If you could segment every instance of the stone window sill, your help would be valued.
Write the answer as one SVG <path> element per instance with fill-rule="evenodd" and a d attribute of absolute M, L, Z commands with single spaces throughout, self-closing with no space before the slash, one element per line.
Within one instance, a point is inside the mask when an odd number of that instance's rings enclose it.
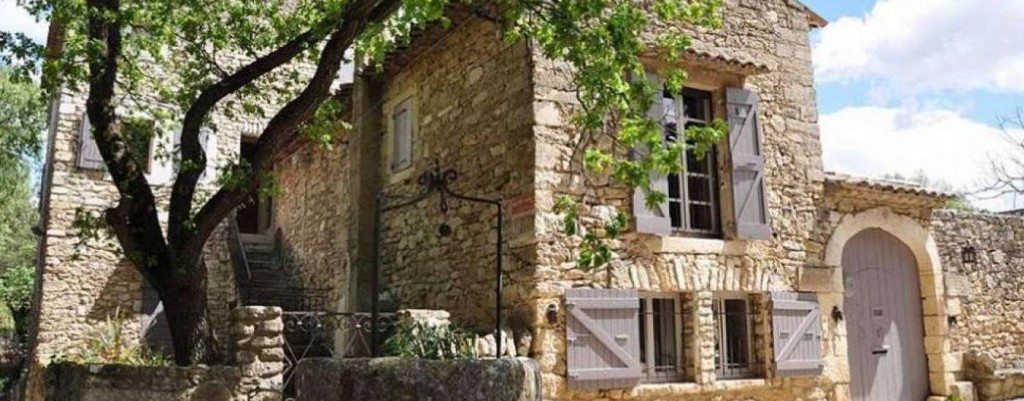
<path fill-rule="evenodd" d="M 748 242 L 743 240 L 729 240 L 688 237 L 666 236 L 650 236 L 647 242 L 651 250 L 656 253 L 704 254 L 737 255 L 745 255 L 747 252 L 747 246 Z"/>
<path fill-rule="evenodd" d="M 735 380 L 721 380 L 709 385 L 701 385 L 694 383 L 671 383 L 643 384 L 636 386 L 633 390 L 633 396 L 656 396 L 681 395 L 703 393 L 711 391 L 726 391 L 731 390 L 754 389 L 767 386 L 769 382 L 765 379 L 739 379 Z"/>

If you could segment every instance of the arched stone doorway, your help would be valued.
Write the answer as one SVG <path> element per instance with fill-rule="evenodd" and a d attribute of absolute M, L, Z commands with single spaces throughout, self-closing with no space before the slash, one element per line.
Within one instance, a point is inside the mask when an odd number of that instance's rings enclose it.
<path fill-rule="evenodd" d="M 915 219 L 894 212 L 885 206 L 860 212 L 842 215 L 832 232 L 825 250 L 825 265 L 841 268 L 843 264 L 843 254 L 847 244 L 863 231 L 871 229 L 879 229 L 899 240 L 913 256 L 916 264 L 920 291 L 921 311 L 924 333 L 924 349 L 927 357 L 928 387 L 932 395 L 949 395 L 951 386 L 955 380 L 954 366 L 943 362 L 949 347 L 948 330 L 945 309 L 945 292 L 941 265 L 937 247 L 928 227 Z M 848 322 L 842 322 L 836 346 L 848 349 L 850 329 Z M 845 311 L 845 293 L 838 303 L 838 307 Z"/>
<path fill-rule="evenodd" d="M 881 229 L 871 228 L 862 231 L 848 241 L 843 251 L 844 306 L 847 324 L 847 340 L 850 371 L 850 386 L 851 398 L 856 401 L 888 401 L 892 400 L 923 401 L 929 396 L 928 371 L 924 348 L 924 333 L 922 319 L 922 308 L 916 259 L 908 247 L 895 237 Z"/>

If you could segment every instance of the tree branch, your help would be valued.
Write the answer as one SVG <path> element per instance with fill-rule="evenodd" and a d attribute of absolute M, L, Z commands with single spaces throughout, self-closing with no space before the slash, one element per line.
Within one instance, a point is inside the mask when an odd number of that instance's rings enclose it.
<path fill-rule="evenodd" d="M 343 13 L 345 19 L 337 30 L 332 34 L 322 49 L 314 76 L 300 94 L 284 106 L 270 121 L 261 134 L 254 151 L 250 172 L 242 185 L 230 188 L 222 188 L 207 201 L 195 216 L 195 234 L 187 238 L 182 247 L 184 254 L 197 254 L 219 223 L 233 211 L 248 196 L 257 189 L 263 176 L 272 169 L 278 151 L 297 139 L 300 127 L 310 119 L 329 94 L 330 87 L 337 75 L 346 49 L 350 47 L 366 26 L 382 22 L 398 9 L 401 0 L 362 0 L 348 3 Z"/>
<path fill-rule="evenodd" d="M 322 39 L 324 34 L 316 34 L 314 29 L 297 36 L 277 49 L 261 57 L 203 90 L 189 108 L 184 117 L 181 136 L 181 163 L 189 162 L 191 169 L 179 169 L 172 190 L 168 222 L 168 233 L 170 245 L 175 248 L 181 245 L 188 236 L 186 222 L 191 216 L 192 205 L 196 186 L 207 164 L 206 154 L 199 141 L 199 135 L 203 122 L 218 102 L 245 86 L 264 76 L 275 69 L 291 61 L 310 44 Z"/>
<path fill-rule="evenodd" d="M 118 63 L 122 49 L 121 23 L 116 17 L 120 8 L 120 0 L 88 0 L 87 4 L 90 10 L 87 31 L 89 37 L 101 45 L 97 57 L 89 57 L 89 92 L 86 102 L 87 115 L 93 128 L 93 135 L 105 164 L 120 195 L 118 206 L 107 210 L 106 220 L 121 242 L 123 250 L 144 273 L 159 270 L 143 264 L 150 260 L 167 258 L 168 252 L 159 222 L 153 194 L 143 171 L 125 138 L 120 124 L 116 122 L 116 107 L 113 102 L 117 81 Z M 144 247 L 147 254 L 145 260 L 139 256 Z"/>

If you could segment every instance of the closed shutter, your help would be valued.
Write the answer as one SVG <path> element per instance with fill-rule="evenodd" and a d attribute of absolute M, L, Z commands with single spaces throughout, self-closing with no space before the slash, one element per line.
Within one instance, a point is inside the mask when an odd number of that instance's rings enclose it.
<path fill-rule="evenodd" d="M 824 365 L 822 358 L 821 319 L 820 306 L 815 293 L 772 293 L 773 311 L 773 340 L 775 355 L 776 376 L 782 377 L 803 376 L 812 376 L 821 374 Z"/>
<path fill-rule="evenodd" d="M 667 199 L 663 202 L 653 206 L 653 208 L 648 207 L 646 193 L 638 188 L 633 190 L 633 198 L 632 203 L 637 232 L 661 235 L 668 235 L 672 233 L 672 226 Z M 648 110 L 648 117 L 660 123 L 664 117 L 664 112 L 662 104 L 663 95 L 661 91 L 663 87 L 663 79 L 652 73 L 647 73 L 647 79 L 657 91 Z M 668 193 L 669 188 L 667 175 L 659 173 L 652 172 L 650 177 L 652 190 L 658 191 L 664 194 Z M 633 150 L 635 158 L 644 155 L 648 149 L 640 148 Z"/>
<path fill-rule="evenodd" d="M 413 130 L 411 99 L 406 99 L 395 107 L 393 115 L 393 138 L 392 161 L 392 171 L 397 172 L 409 167 L 412 161 L 412 152 Z"/>
<path fill-rule="evenodd" d="M 736 236 L 740 239 L 765 239 L 771 237 L 771 232 L 764 178 L 764 165 L 765 159 L 763 153 L 761 127 L 759 119 L 758 95 L 753 91 L 736 88 L 726 88 L 732 170 L 734 214 L 737 231 Z"/>
<path fill-rule="evenodd" d="M 173 345 L 169 327 L 163 307 L 162 303 L 156 290 L 146 284 L 143 288 L 142 295 L 143 313 L 141 325 L 141 336 L 150 350 L 161 353 L 165 355 L 173 355 Z"/>
<path fill-rule="evenodd" d="M 104 169 L 104 163 L 96 142 L 92 136 L 92 131 L 91 124 L 88 118 L 87 114 L 83 113 L 79 127 L 79 148 L 78 167 L 85 169 L 90 169 L 99 170 Z"/>
<path fill-rule="evenodd" d="M 636 290 L 611 289 L 570 289 L 566 291 L 568 361 L 567 366 L 570 389 L 604 389 L 632 387 L 638 383 L 642 374 L 639 358 L 640 352 L 639 323 L 639 298 Z"/>

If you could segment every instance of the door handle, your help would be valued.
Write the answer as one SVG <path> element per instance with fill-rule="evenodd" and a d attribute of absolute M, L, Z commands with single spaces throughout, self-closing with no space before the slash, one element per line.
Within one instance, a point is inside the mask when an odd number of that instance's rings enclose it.
<path fill-rule="evenodd" d="M 889 351 L 889 346 L 887 345 L 883 345 L 882 348 L 873 350 L 872 353 L 874 355 L 884 355 L 888 353 Z"/>

